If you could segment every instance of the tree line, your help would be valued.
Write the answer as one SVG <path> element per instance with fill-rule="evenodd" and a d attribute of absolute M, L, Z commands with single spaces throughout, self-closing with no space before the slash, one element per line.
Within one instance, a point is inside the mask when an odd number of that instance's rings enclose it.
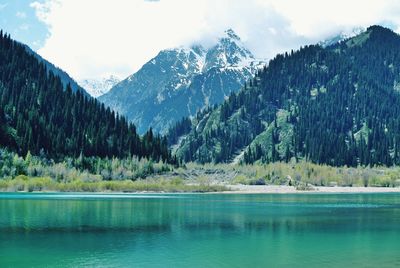
<path fill-rule="evenodd" d="M 304 159 L 316 163 L 339 166 L 376 165 L 384 165 L 388 166 L 400 164 L 400 75 L 400 49 L 400 37 L 392 31 L 379 26 L 372 26 L 360 35 L 327 48 L 316 45 L 306 46 L 298 50 L 278 55 L 236 94 L 232 94 L 227 101 L 206 115 L 204 122 L 193 127 L 178 152 L 185 161 L 212 162 L 230 162 L 242 151 L 244 163 L 287 161 Z M 289 113 L 283 123 L 291 126 L 293 130 L 285 140 L 282 125 L 277 124 L 277 114 L 281 109 Z M 264 139 L 256 139 L 261 135 Z"/>
<path fill-rule="evenodd" d="M 5 34 L 1 30 L 0 35 L 0 145 L 7 147 L 25 156 L 28 151 L 36 155 L 44 155 L 58 159 L 67 156 L 77 157 L 82 154 L 83 156 L 114 157 L 123 157 L 136 156 L 171 162 L 173 160 L 169 151 L 166 137 L 154 135 L 151 129 L 142 137 L 137 134 L 135 126 L 123 117 L 115 113 L 93 98 L 88 97 L 80 91 L 74 92 L 68 84 L 65 88 L 59 78 L 47 69 L 45 65 L 27 51 L 25 46 L 11 39 L 10 34 Z"/>

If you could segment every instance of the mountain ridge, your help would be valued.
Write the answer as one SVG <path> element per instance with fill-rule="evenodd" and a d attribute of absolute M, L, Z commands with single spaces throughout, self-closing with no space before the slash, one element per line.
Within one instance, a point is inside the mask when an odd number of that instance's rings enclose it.
<path fill-rule="evenodd" d="M 278 55 L 237 94 L 233 94 L 221 105 L 199 116 L 193 121 L 189 133 L 180 133 L 186 136 L 182 141 L 177 153 L 184 161 L 213 162 L 229 162 L 242 152 L 241 161 L 247 163 L 285 161 L 304 159 L 321 164 L 354 166 L 359 165 L 391 165 L 400 162 L 400 121 L 398 116 L 400 112 L 400 97 L 397 86 L 400 80 L 400 50 L 400 37 L 392 31 L 380 26 L 371 26 L 365 31 L 356 36 L 325 48 L 319 45 L 306 46 L 295 52 Z"/>
<path fill-rule="evenodd" d="M 247 79 L 251 77 L 264 62 L 255 58 L 250 51 L 245 48 L 237 35 L 231 30 L 227 30 L 215 45 L 207 49 L 200 45 L 162 50 L 152 59 L 145 64 L 140 70 L 119 83 L 106 94 L 98 99 L 120 114 L 124 115 L 136 125 L 140 133 L 149 127 L 153 128 L 155 132 L 165 133 L 170 126 L 182 117 L 189 116 L 194 116 L 196 112 L 210 106 L 221 103 L 231 92 L 239 90 Z"/>

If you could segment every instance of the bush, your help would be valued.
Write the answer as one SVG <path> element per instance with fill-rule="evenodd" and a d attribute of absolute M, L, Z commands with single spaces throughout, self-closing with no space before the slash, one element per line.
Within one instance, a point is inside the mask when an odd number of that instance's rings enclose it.
<path fill-rule="evenodd" d="M 249 184 L 252 185 L 266 185 L 265 179 L 261 178 L 255 180 L 251 180 Z"/>
<path fill-rule="evenodd" d="M 242 184 L 244 185 L 249 184 L 249 180 L 245 175 L 239 174 L 241 175 L 236 175 L 233 181 L 234 184 Z"/>
<path fill-rule="evenodd" d="M 307 184 L 302 183 L 296 186 L 296 188 L 297 191 L 310 191 L 314 190 L 314 186 L 313 188 L 312 186 Z"/>
<path fill-rule="evenodd" d="M 25 175 L 19 175 L 15 177 L 15 180 L 20 180 L 26 182 L 24 181 L 28 181 L 29 178 Z"/>

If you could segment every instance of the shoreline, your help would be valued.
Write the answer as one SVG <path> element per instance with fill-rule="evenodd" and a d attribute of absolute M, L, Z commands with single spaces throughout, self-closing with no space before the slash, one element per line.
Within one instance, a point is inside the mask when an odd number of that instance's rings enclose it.
<path fill-rule="evenodd" d="M 314 186 L 309 190 L 297 190 L 295 186 L 269 185 L 262 185 L 258 186 L 250 185 L 228 185 L 226 186 L 232 190 L 230 191 L 220 193 L 235 194 L 270 194 L 309 193 L 373 193 L 400 193 L 400 187 L 354 187 L 336 186 L 332 187 L 324 186 Z"/>
<path fill-rule="evenodd" d="M 5 193 L 17 193 L 40 194 L 55 194 L 59 193 L 75 195 L 85 194 L 102 195 L 111 195 L 116 194 L 120 195 L 163 194 L 308 194 L 357 194 L 368 193 L 372 194 L 377 193 L 400 193 L 400 187 L 365 187 L 333 186 L 335 187 L 321 186 L 313 187 L 309 190 L 297 190 L 295 186 L 275 185 L 224 185 L 229 190 L 223 191 L 211 191 L 207 192 L 185 191 L 136 191 L 132 192 L 110 191 L 92 191 L 94 192 L 86 191 L 79 192 L 59 191 L 31 191 L 33 192 L 25 191 L 0 191 L 0 194 Z"/>

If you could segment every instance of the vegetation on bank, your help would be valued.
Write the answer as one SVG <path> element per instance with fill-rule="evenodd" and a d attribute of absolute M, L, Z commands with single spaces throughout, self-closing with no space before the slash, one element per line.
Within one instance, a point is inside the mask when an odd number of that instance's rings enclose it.
<path fill-rule="evenodd" d="M 194 185 L 190 184 L 185 184 L 183 180 L 179 178 L 169 179 L 158 179 L 138 180 L 134 181 L 130 180 L 106 181 L 85 181 L 81 179 L 77 179 L 69 182 L 59 182 L 49 177 L 28 177 L 24 175 L 20 175 L 13 179 L 6 179 L 0 180 L 0 191 L 11 191 L 9 192 L 24 191 L 30 192 L 39 191 L 75 192 L 219 192 L 228 190 L 227 187 L 220 185 L 198 184 Z"/>
<path fill-rule="evenodd" d="M 303 161 L 295 163 L 275 162 L 276 163 L 247 165 L 211 164 L 202 165 L 191 163 L 186 166 L 186 173 L 191 174 L 202 174 L 199 176 L 206 176 L 215 183 L 224 184 L 265 185 L 290 185 L 300 189 L 308 185 L 321 186 L 337 186 L 354 187 L 358 186 L 365 187 L 400 187 L 400 167 L 336 167 L 325 165 L 319 165 L 308 162 Z M 181 175 L 185 173 L 183 168 L 175 169 L 175 173 Z"/>
<path fill-rule="evenodd" d="M 221 191 L 226 190 L 226 187 L 210 184 L 205 181 L 200 181 L 194 184 L 186 184 L 183 179 L 177 176 L 171 176 L 170 178 L 156 177 L 171 171 L 175 168 L 172 165 L 161 162 L 156 162 L 142 158 L 133 157 L 122 159 L 112 158 L 86 157 L 81 156 L 77 158 L 65 158 L 64 161 L 56 163 L 52 160 L 40 157 L 32 156 L 29 152 L 25 157 L 21 157 L 15 153 L 4 150 L 0 150 L 0 191 L 54 191 L 77 192 L 100 192 L 104 191 L 123 192 L 154 191 L 159 192 L 163 191 L 168 192 L 204 192 Z"/>
<path fill-rule="evenodd" d="M 12 179 L 20 175 L 25 175 L 29 177 L 49 177 L 58 182 L 68 183 L 77 180 L 81 180 L 85 182 L 119 180 L 133 180 L 146 178 L 150 175 L 160 174 L 172 170 L 173 166 L 162 161 L 156 162 L 144 158 L 140 159 L 135 156 L 123 159 L 113 158 L 86 157 L 80 156 L 77 158 L 64 158 L 64 160 L 59 162 L 44 157 L 36 156 L 32 156 L 29 152 L 24 158 L 15 153 L 0 149 L 0 178 L 7 179 L 8 177 Z"/>
<path fill-rule="evenodd" d="M 400 187 L 400 167 L 334 167 L 326 165 L 318 165 L 307 162 L 289 163 L 278 162 L 267 164 L 244 165 L 212 164 L 201 165 L 192 163 L 179 167 L 164 163 L 133 157 L 123 159 L 90 157 L 66 158 L 61 163 L 29 154 L 22 158 L 15 153 L 0 149 L 0 191 L 51 191 L 74 192 L 139 192 L 143 191 L 166 192 L 209 192 L 229 190 L 229 185 L 235 184 L 254 185 L 286 185 L 295 186 L 298 190 L 307 189 L 311 186 L 327 186 Z"/>

